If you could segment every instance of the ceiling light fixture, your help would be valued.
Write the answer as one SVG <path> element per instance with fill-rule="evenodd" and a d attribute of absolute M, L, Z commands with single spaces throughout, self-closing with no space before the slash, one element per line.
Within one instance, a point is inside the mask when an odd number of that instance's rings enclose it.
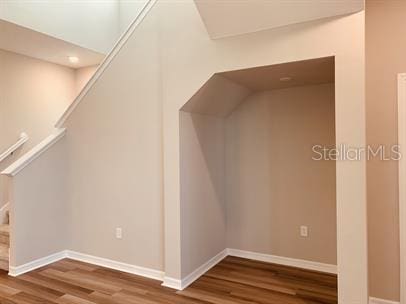
<path fill-rule="evenodd" d="M 282 82 L 286 82 L 292 80 L 292 78 L 290 77 L 281 77 L 279 80 Z"/>
<path fill-rule="evenodd" d="M 71 63 L 75 63 L 79 62 L 79 58 L 75 56 L 68 56 L 68 58 Z"/>

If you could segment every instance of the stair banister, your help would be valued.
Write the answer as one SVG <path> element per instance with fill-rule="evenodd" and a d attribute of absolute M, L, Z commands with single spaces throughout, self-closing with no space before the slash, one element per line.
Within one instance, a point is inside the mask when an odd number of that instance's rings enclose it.
<path fill-rule="evenodd" d="M 66 132 L 66 128 L 62 128 L 58 129 L 55 129 L 53 133 L 46 138 L 29 151 L 23 155 L 16 161 L 0 173 L 3 175 L 14 176 L 29 164 L 46 151 L 53 145 L 60 140 L 64 136 Z"/>
<path fill-rule="evenodd" d="M 12 145 L 6 150 L 2 153 L 0 155 L 0 163 L 5 159 L 11 155 L 27 141 L 28 141 L 29 138 L 27 134 L 23 132 L 24 133 L 21 133 L 18 141 Z"/>

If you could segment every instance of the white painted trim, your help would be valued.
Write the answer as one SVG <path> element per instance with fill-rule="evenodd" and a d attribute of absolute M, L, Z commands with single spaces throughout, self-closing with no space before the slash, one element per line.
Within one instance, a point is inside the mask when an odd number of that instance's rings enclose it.
<path fill-rule="evenodd" d="M 60 118 L 57 122 L 55 126 L 57 128 L 61 128 L 64 124 L 67 119 L 74 110 L 82 100 L 86 96 L 88 92 L 98 80 L 109 65 L 120 51 L 123 46 L 124 46 L 135 30 L 141 23 L 145 17 L 155 4 L 157 0 L 147 0 L 145 4 L 140 12 L 135 19 L 128 28 L 119 39 L 118 41 L 99 66 L 95 73 L 88 82 L 73 102 L 67 109 Z"/>
<path fill-rule="evenodd" d="M 164 276 L 164 272 L 152 269 L 129 264 L 108 259 L 94 256 L 69 250 L 65 250 L 33 261 L 20 266 L 10 266 L 9 275 L 14 277 L 45 266 L 65 258 L 69 258 L 75 260 L 128 273 L 153 279 L 163 281 L 162 286 L 178 290 L 183 290 L 203 275 L 222 260 L 229 255 L 234 256 L 278 264 L 331 273 L 336 273 L 336 266 L 307 261 L 274 256 L 246 251 L 231 249 L 225 249 L 192 272 L 182 280 Z M 385 303 L 389 304 L 393 304 L 396 302 L 376 302 L 377 299 L 372 298 L 375 304 Z"/>
<path fill-rule="evenodd" d="M 25 143 L 29 138 L 27 134 L 25 133 L 21 133 L 19 139 L 16 143 L 11 146 L 1 154 L 0 155 L 0 162 L 1 162 L 8 157 Z"/>
<path fill-rule="evenodd" d="M 91 264 L 124 272 L 157 280 L 162 281 L 164 277 L 164 272 L 156 270 L 120 262 L 104 258 L 94 256 L 73 251 L 69 250 L 65 250 L 39 259 L 38 259 L 20 266 L 10 266 L 9 275 L 14 277 L 45 266 L 63 259 L 68 258 L 79 261 L 84 262 Z"/>
<path fill-rule="evenodd" d="M 228 249 L 225 249 L 200 266 L 191 273 L 181 280 L 176 279 L 168 277 L 164 277 L 163 286 L 179 290 L 182 290 L 186 288 L 195 281 L 203 275 L 222 260 L 227 256 Z"/>
<path fill-rule="evenodd" d="M 377 298 L 371 297 L 369 299 L 369 304 L 400 304 L 400 302 L 391 301 Z"/>
<path fill-rule="evenodd" d="M 222 260 L 228 255 L 228 251 L 229 250 L 225 249 L 219 253 L 204 264 L 199 267 L 183 279 L 182 280 L 181 286 L 182 290 L 189 286 L 191 284 L 203 275 L 217 264 Z"/>
<path fill-rule="evenodd" d="M 283 257 L 265 254 L 228 248 L 224 250 L 192 272 L 182 280 L 169 277 L 164 277 L 162 286 L 179 290 L 183 290 L 226 257 L 229 256 L 234 256 L 254 260 L 277 264 L 287 266 L 296 267 L 309 270 L 317 271 L 334 274 L 337 274 L 337 266 L 333 265 L 310 261 Z"/>
<path fill-rule="evenodd" d="M 163 281 L 162 286 L 177 290 L 182 290 L 182 281 L 178 279 L 175 279 L 170 277 L 164 276 L 164 277 Z"/>
<path fill-rule="evenodd" d="M 88 263 L 91 264 L 100 266 L 132 274 L 149 278 L 162 281 L 164 277 L 164 272 L 162 271 L 152 269 L 138 266 L 108 259 L 94 256 L 73 251 L 67 249 L 67 258 Z"/>
<path fill-rule="evenodd" d="M 67 257 L 67 253 L 66 251 L 63 251 L 47 256 L 19 266 L 10 266 L 9 269 L 9 275 L 15 277 L 31 271 L 42 267 L 60 260 L 65 258 Z"/>
<path fill-rule="evenodd" d="M 65 135 L 67 129 L 55 129 L 54 133 L 49 136 L 32 149 L 25 154 L 3 171 L 2 170 L 1 174 L 10 176 L 14 176 L 17 174 L 28 165 L 46 151 Z"/>
<path fill-rule="evenodd" d="M 401 304 L 406 304 L 406 160 L 406 156 L 404 147 L 406 147 L 406 73 L 398 74 L 398 144 L 402 150 L 402 157 L 399 162 L 398 176 L 399 180 L 398 184 L 399 192 L 399 209 L 400 231 L 400 292 Z"/>
<path fill-rule="evenodd" d="M 337 274 L 337 265 L 327 264 L 311 261 L 290 258 L 272 255 L 253 252 L 240 250 L 236 249 L 228 249 L 228 255 L 238 257 L 254 260 L 277 264 L 287 266 L 295 267 L 310 270 L 328 273 Z"/>

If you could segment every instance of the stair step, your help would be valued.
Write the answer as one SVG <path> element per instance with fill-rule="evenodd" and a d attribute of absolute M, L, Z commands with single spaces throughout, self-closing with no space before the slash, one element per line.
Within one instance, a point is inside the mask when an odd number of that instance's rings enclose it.
<path fill-rule="evenodd" d="M 8 224 L 2 224 L 4 225 L 0 225 L 0 269 L 8 271 L 9 269 L 9 240 L 10 228 Z"/>
<path fill-rule="evenodd" d="M 9 233 L 10 229 L 9 225 L 3 224 L 4 225 L 0 225 L 0 244 L 7 245 L 9 247 L 10 242 L 9 239 Z"/>

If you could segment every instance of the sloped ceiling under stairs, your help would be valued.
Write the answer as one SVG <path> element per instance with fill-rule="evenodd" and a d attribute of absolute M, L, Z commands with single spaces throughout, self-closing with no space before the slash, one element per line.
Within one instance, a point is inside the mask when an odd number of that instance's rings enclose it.
<path fill-rule="evenodd" d="M 325 18 L 358 12 L 364 9 L 364 0 L 260 0 L 195 0 L 196 5 L 205 24 L 209 34 L 213 39 L 243 34 L 304 22 Z"/>

